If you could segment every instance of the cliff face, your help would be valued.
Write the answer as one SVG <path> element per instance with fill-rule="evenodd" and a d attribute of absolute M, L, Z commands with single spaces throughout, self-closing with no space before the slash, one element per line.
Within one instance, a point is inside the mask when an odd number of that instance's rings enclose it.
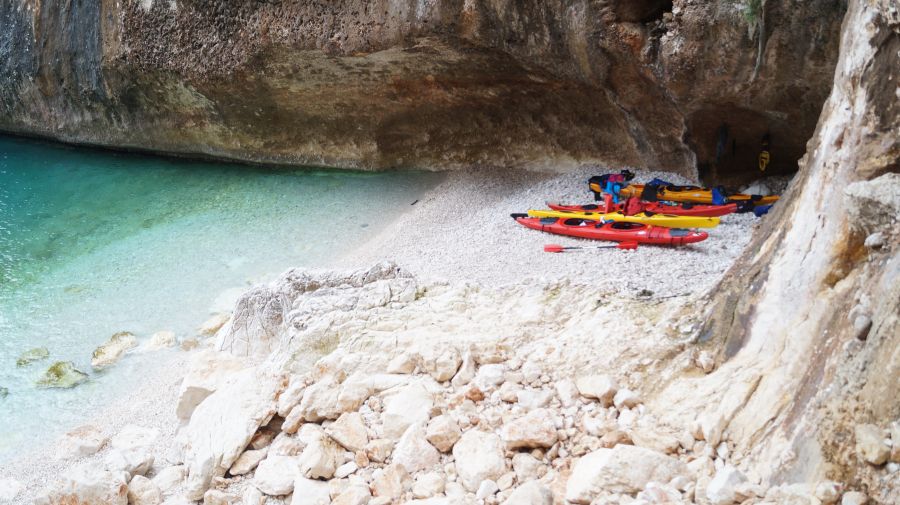
<path fill-rule="evenodd" d="M 769 1 L 764 13 L 766 42 L 758 71 L 754 74 L 759 43 L 739 1 L 527 1 L 523 2 L 382 0 L 377 2 L 147 0 L 46 2 L 11 0 L 0 5 L 0 69 L 0 129 L 75 142 L 219 156 L 262 162 L 323 164 L 374 169 L 409 166 L 438 169 L 476 164 L 558 169 L 587 161 L 665 168 L 692 176 L 698 163 L 704 173 L 732 183 L 754 177 L 760 137 L 772 133 L 773 173 L 793 171 L 828 91 L 837 52 L 837 32 L 844 11 L 840 0 Z"/>
<path fill-rule="evenodd" d="M 826 477 L 868 490 L 877 503 L 897 503 L 900 495 L 897 478 L 861 450 L 857 427 L 868 424 L 885 430 L 900 417 L 900 403 L 896 394 L 900 373 L 900 267 L 898 224 L 900 209 L 900 110 L 896 84 L 900 78 L 900 11 L 895 1 L 883 0 L 853 1 L 843 27 L 840 57 L 834 77 L 834 85 L 796 179 L 773 215 L 767 233 L 758 235 L 709 300 L 710 313 L 698 337 L 711 351 L 718 352 L 720 367 L 709 375 L 698 377 L 693 372 L 660 394 L 674 416 L 695 414 L 705 436 L 720 438 L 750 457 L 759 475 L 769 483 L 811 481 Z"/>

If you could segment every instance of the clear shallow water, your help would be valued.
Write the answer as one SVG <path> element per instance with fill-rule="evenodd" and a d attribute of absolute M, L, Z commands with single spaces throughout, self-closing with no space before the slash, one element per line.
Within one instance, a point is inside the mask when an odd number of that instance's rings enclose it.
<path fill-rule="evenodd" d="M 374 174 L 341 171 L 266 169 L 212 162 L 196 162 L 73 148 L 0 136 L 0 386 L 10 391 L 0 402 L 0 461 L 67 430 L 130 389 L 166 352 L 129 355 L 106 372 L 91 372 L 90 352 L 118 331 L 131 331 L 143 341 L 158 330 L 172 330 L 180 337 L 189 336 L 211 313 L 230 306 L 231 299 L 249 284 L 270 278 L 291 266 L 321 266 L 358 245 L 399 214 L 439 179 L 435 174 L 405 173 Z M 70 360 L 92 376 L 89 382 L 70 390 L 38 390 L 33 383 L 53 361 Z M 42 345 L 50 349 L 50 359 L 17 368 L 15 360 L 23 351 Z"/>

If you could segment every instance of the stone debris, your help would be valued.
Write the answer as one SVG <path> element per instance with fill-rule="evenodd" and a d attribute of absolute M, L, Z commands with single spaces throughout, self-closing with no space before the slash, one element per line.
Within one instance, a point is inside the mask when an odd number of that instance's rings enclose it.
<path fill-rule="evenodd" d="M 91 358 L 91 366 L 95 369 L 101 369 L 109 366 L 117 361 L 128 351 L 138 346 L 136 336 L 129 332 L 118 332 L 111 336 L 109 340 L 95 349 Z"/>
<path fill-rule="evenodd" d="M 882 429 L 874 425 L 868 424 L 856 425 L 855 432 L 857 454 L 866 462 L 873 465 L 882 465 L 887 461 L 891 454 L 891 447 L 885 441 L 886 437 Z"/>
<path fill-rule="evenodd" d="M 613 404 L 614 397 L 617 392 L 618 388 L 617 382 L 612 378 L 606 375 L 591 375 L 580 377 L 576 379 L 575 383 L 578 390 L 581 395 L 587 398 L 598 400 L 603 406 L 607 407 Z"/>

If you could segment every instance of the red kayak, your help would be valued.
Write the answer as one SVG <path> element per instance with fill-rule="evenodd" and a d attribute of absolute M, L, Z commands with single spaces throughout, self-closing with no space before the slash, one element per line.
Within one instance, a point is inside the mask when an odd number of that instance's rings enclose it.
<path fill-rule="evenodd" d="M 656 227 L 640 223 L 622 222 L 605 222 L 573 218 L 537 218 L 527 217 L 527 214 L 510 214 L 516 221 L 526 227 L 550 233 L 590 239 L 662 245 L 681 245 L 703 241 L 709 236 L 706 232 L 675 228 Z"/>
<path fill-rule="evenodd" d="M 736 203 L 730 203 L 722 205 L 684 203 L 677 205 L 669 205 L 656 202 L 645 202 L 635 198 L 633 202 L 625 202 L 610 205 L 611 209 L 604 212 L 614 212 L 619 211 L 626 212 L 626 215 L 632 215 L 642 212 L 646 213 L 701 217 L 718 217 L 737 212 L 740 206 Z M 603 212 L 604 204 L 572 205 L 566 205 L 547 202 L 548 207 L 554 210 L 560 210 L 586 212 Z"/>

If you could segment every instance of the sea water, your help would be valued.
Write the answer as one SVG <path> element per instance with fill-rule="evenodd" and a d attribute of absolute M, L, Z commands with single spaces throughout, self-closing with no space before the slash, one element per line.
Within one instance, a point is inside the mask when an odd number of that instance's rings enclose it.
<path fill-rule="evenodd" d="M 171 330 L 180 338 L 194 336 L 197 326 L 217 311 L 229 309 L 237 294 L 256 282 L 270 279 L 291 266 L 320 267 L 364 242 L 439 180 L 435 174 L 409 172 L 376 174 L 333 170 L 263 168 L 217 162 L 200 162 L 77 148 L 0 136 L 0 389 L 0 432 L 0 462 L 32 449 L 86 420 L 100 408 L 124 397 L 158 361 L 166 359 L 166 352 L 131 353 L 107 370 L 93 371 L 90 365 L 91 352 L 116 332 L 130 331 L 143 343 L 156 331 Z M 51 363 L 70 360 L 91 378 L 73 389 L 38 389 L 35 383 Z M 25 366 L 15 365 L 20 353 L 36 347 L 47 347 L 51 357 Z"/>

